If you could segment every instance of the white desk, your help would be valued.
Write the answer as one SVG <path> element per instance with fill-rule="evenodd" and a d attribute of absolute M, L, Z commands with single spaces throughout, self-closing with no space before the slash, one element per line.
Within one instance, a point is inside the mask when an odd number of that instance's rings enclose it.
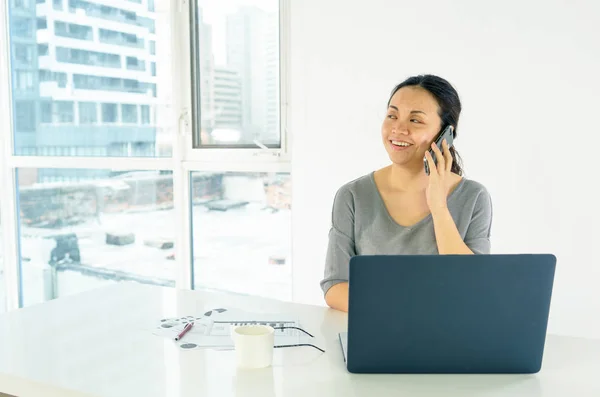
<path fill-rule="evenodd" d="M 543 371 L 536 375 L 357 375 L 346 372 L 336 334 L 346 329 L 347 318 L 345 314 L 319 307 L 225 294 L 167 289 L 127 284 L 111 287 L 53 301 L 0 316 L 0 392 L 23 397 L 35 396 L 54 397 L 93 396 L 117 397 L 200 396 L 300 396 L 304 397 L 333 396 L 518 396 L 529 397 L 600 396 L 600 341 L 565 337 L 548 336 Z M 262 370 L 236 371 L 233 351 L 193 350 L 186 351 L 176 347 L 172 341 L 153 335 L 151 330 L 161 318 L 203 313 L 203 308 L 232 307 L 254 311 L 260 306 L 263 311 L 296 313 L 304 328 L 316 336 L 315 343 L 326 350 L 325 355 L 310 347 L 275 349 L 274 367 Z"/>

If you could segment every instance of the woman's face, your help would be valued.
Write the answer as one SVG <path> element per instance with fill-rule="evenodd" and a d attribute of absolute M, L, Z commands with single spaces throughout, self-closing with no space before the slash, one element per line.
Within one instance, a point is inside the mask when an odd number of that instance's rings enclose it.
<path fill-rule="evenodd" d="M 441 129 L 441 119 L 438 113 L 439 106 L 434 96 L 423 88 L 410 86 L 399 89 L 393 96 L 388 107 L 385 119 L 382 125 L 382 137 L 384 145 L 392 162 L 399 165 L 413 167 L 422 166 L 425 153 Z"/>

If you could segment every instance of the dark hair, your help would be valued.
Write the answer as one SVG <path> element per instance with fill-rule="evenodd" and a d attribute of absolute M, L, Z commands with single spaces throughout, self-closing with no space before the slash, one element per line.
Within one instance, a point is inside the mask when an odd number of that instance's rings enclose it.
<path fill-rule="evenodd" d="M 433 75 L 419 75 L 410 77 L 395 87 L 392 91 L 388 103 L 388 107 L 394 94 L 403 87 L 412 86 L 420 87 L 426 90 L 435 97 L 439 107 L 439 115 L 442 121 L 442 130 L 449 125 L 454 126 L 454 139 L 457 135 L 457 126 L 462 106 L 457 92 L 451 84 L 443 78 Z M 459 175 L 463 175 L 462 160 L 454 145 L 450 149 L 453 160 L 451 171 Z"/>

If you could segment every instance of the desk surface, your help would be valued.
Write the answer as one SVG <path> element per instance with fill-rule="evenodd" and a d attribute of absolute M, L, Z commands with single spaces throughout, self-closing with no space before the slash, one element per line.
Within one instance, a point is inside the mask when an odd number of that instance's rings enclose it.
<path fill-rule="evenodd" d="M 542 372 L 535 375 L 357 375 L 346 372 L 337 337 L 338 332 L 346 330 L 347 314 L 320 307 L 288 303 L 223 293 L 178 290 L 129 284 L 124 284 L 56 300 L 0 316 L 0 391 L 21 397 L 38 396 L 50 397 L 93 396 L 113 397 L 246 396 L 389 396 L 520 396 L 527 397 L 600 396 L 600 383 L 596 377 L 600 368 L 600 341 L 556 336 L 548 336 Z M 198 314 L 209 307 L 236 307 L 244 310 L 293 313 L 298 316 L 304 328 L 315 335 L 315 342 L 326 350 L 325 355 L 312 348 L 275 349 L 273 368 L 247 371 L 236 370 L 234 351 L 196 350 L 181 350 L 170 340 L 153 335 L 151 331 L 161 318 Z"/>

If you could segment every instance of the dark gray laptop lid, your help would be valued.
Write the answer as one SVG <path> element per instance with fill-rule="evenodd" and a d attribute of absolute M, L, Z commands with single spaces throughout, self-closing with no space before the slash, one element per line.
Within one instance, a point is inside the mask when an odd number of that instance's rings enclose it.
<path fill-rule="evenodd" d="M 553 255 L 476 255 L 356 256 L 350 260 L 349 304 L 347 365 L 350 372 L 397 373 L 529 373 L 539 371 L 542 360 L 556 259 Z"/>

